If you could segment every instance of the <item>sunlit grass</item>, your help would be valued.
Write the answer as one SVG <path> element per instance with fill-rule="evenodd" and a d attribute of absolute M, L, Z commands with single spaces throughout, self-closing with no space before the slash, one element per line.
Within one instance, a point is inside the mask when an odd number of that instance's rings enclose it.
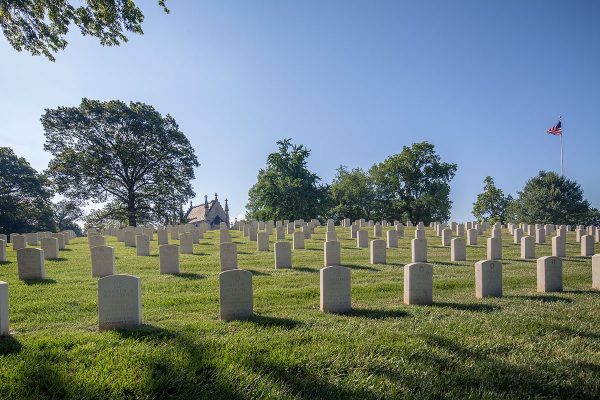
<path fill-rule="evenodd" d="M 429 258 L 434 267 L 434 306 L 407 306 L 403 304 L 403 265 L 410 261 L 411 228 L 407 228 L 399 249 L 388 249 L 388 265 L 369 265 L 369 249 L 356 249 L 348 228 L 337 228 L 342 247 L 342 263 L 352 269 L 352 312 L 348 315 L 326 315 L 319 312 L 319 270 L 323 265 L 324 227 L 306 242 L 306 249 L 294 251 L 292 270 L 274 270 L 273 241 L 268 252 L 256 252 L 256 245 L 233 230 L 233 240 L 238 243 L 239 267 L 253 272 L 255 316 L 251 321 L 226 323 L 219 321 L 217 232 L 209 232 L 191 255 L 181 255 L 181 276 L 159 275 L 157 243 L 151 242 L 151 257 L 136 257 L 134 250 L 109 237 L 109 245 L 116 247 L 116 272 L 134 274 L 142 279 L 143 328 L 97 333 L 97 280 L 92 278 L 87 238 L 74 239 L 58 261 L 46 261 L 46 282 L 28 283 L 18 280 L 15 252 L 7 248 L 9 263 L 0 264 L 0 279 L 9 283 L 11 337 L 0 339 L 0 399 L 21 398 L 272 398 L 514 398 L 600 398 L 600 292 L 591 290 L 591 259 L 579 257 L 579 244 L 569 232 L 564 271 L 564 293 L 536 294 L 536 260 L 520 260 L 520 247 L 504 232 L 504 298 L 475 300 L 474 263 L 485 258 L 485 239 L 480 237 L 480 246 L 467 247 L 467 262 L 450 262 L 450 251 L 428 228 Z M 551 255 L 551 245 L 536 245 L 537 256 Z"/>

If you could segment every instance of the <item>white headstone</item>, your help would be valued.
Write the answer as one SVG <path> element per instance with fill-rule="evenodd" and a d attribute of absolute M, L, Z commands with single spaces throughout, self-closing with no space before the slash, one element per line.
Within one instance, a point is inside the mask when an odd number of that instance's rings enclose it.
<path fill-rule="evenodd" d="M 521 238 L 521 258 L 524 259 L 534 259 L 535 257 L 535 245 L 534 238 L 530 236 L 525 236 Z"/>
<path fill-rule="evenodd" d="M 2 239 L 0 239 L 0 262 L 5 262 L 7 261 L 6 248 L 6 240 Z"/>
<path fill-rule="evenodd" d="M 144 235 L 136 235 L 136 255 L 139 256 L 150 256 L 150 239 L 148 236 Z"/>
<path fill-rule="evenodd" d="M 566 257 L 566 236 L 556 236 L 552 237 L 552 255 L 558 257 Z"/>
<path fill-rule="evenodd" d="M 388 230 L 386 236 L 387 234 L 387 247 L 390 248 L 398 248 L 398 234 L 396 230 Z"/>
<path fill-rule="evenodd" d="M 331 241 L 337 241 L 337 235 L 335 230 L 330 230 L 332 231 L 326 231 L 326 242 Z"/>
<path fill-rule="evenodd" d="M 324 243 L 324 267 L 333 266 L 339 266 L 341 263 L 341 247 L 339 242 L 335 241 L 328 241 Z"/>
<path fill-rule="evenodd" d="M 140 325 L 142 320 L 141 291 L 140 278 L 130 275 L 109 275 L 98 280 L 98 301 L 99 331 L 121 328 L 130 328 Z"/>
<path fill-rule="evenodd" d="M 470 246 L 476 246 L 478 243 L 478 230 L 473 228 L 469 228 L 468 230 L 467 228 L 467 244 Z"/>
<path fill-rule="evenodd" d="M 595 289 L 599 289 L 600 291 L 600 254 L 597 254 L 592 257 L 592 282 L 593 280 L 592 287 Z"/>
<path fill-rule="evenodd" d="M 26 246 L 25 236 L 21 235 L 11 235 L 11 239 L 12 245 L 14 251 L 25 248 Z"/>
<path fill-rule="evenodd" d="M 43 250 L 36 248 L 23 248 L 16 251 L 17 252 L 18 275 L 20 279 L 26 280 L 45 279 L 45 270 Z"/>
<path fill-rule="evenodd" d="M 265 232 L 258 232 L 257 235 L 257 250 L 260 251 L 269 251 L 269 235 Z"/>
<path fill-rule="evenodd" d="M 363 229 L 361 229 L 357 231 L 356 242 L 357 240 L 357 248 L 367 248 L 368 246 L 368 231 Z"/>
<path fill-rule="evenodd" d="M 375 239 L 370 242 L 370 264 L 386 264 L 386 244 L 385 240 L 379 239 Z"/>
<path fill-rule="evenodd" d="M 171 244 L 164 245 L 159 245 L 159 274 L 179 274 L 179 250 L 177 245 Z"/>
<path fill-rule="evenodd" d="M 158 240 L 158 244 L 161 245 L 168 244 L 168 231 L 165 229 L 160 229 L 160 227 L 157 231 Z"/>
<path fill-rule="evenodd" d="M 426 263 L 417 262 L 415 263 L 411 263 L 404 266 L 404 303 L 406 304 L 427 305 L 432 304 L 433 274 L 433 269 L 431 265 Z M 420 239 L 412 239 L 415 240 L 422 240 Z"/>
<path fill-rule="evenodd" d="M 235 243 L 230 242 L 226 243 L 220 243 L 220 263 L 221 271 L 225 271 L 238 268 L 237 263 L 237 247 Z"/>
<path fill-rule="evenodd" d="M 451 261 L 466 261 L 466 249 L 464 237 L 460 237 L 454 238 L 451 241 Z"/>
<path fill-rule="evenodd" d="M 411 242 L 411 257 L 413 263 L 427 263 L 427 240 L 423 238 L 424 239 L 413 239 Z"/>
<path fill-rule="evenodd" d="M 125 246 L 128 247 L 136 247 L 136 234 L 134 230 L 127 230 L 129 231 L 125 231 L 125 237 L 124 235 L 125 242 Z"/>
<path fill-rule="evenodd" d="M 562 262 L 561 258 L 552 256 L 538 257 L 537 264 L 537 292 L 558 292 L 562 291 L 563 284 L 562 281 Z"/>
<path fill-rule="evenodd" d="M 537 229 L 536 230 L 535 242 L 538 244 L 543 244 L 546 242 L 546 238 L 545 229 L 541 228 Z"/>
<path fill-rule="evenodd" d="M 274 244 L 275 262 L 275 269 L 284 268 L 292 268 L 291 243 L 289 242 L 277 242 Z"/>
<path fill-rule="evenodd" d="M 327 313 L 344 313 L 351 310 L 351 272 L 349 268 L 340 266 L 328 266 L 320 270 L 320 311 Z"/>
<path fill-rule="evenodd" d="M 180 242 L 179 247 L 180 254 L 193 254 L 193 235 L 190 233 L 180 233 L 179 238 Z"/>
<path fill-rule="evenodd" d="M 221 320 L 227 321 L 249 319 L 253 314 L 253 300 L 252 273 L 244 270 L 233 269 L 227 271 L 221 272 L 219 276 L 220 286 L 220 316 Z"/>
<path fill-rule="evenodd" d="M 488 260 L 502 260 L 502 239 L 499 237 L 492 237 L 487 239 L 487 256 Z"/>
<path fill-rule="evenodd" d="M 6 282 L 0 281 L 0 336 L 5 336 L 9 335 L 9 316 L 8 293 L 8 283 Z"/>
<path fill-rule="evenodd" d="M 304 242 L 305 236 L 303 232 L 299 232 L 295 231 L 292 233 L 293 245 L 293 249 L 295 250 L 300 249 L 304 249 Z"/>
<path fill-rule="evenodd" d="M 491 297 L 502 297 L 503 293 L 502 278 L 502 265 L 499 261 L 491 260 L 487 260 L 483 261 L 480 261 L 475 264 L 476 294 L 476 298 Z"/>
<path fill-rule="evenodd" d="M 58 239 L 50 237 L 51 238 L 41 238 L 41 247 L 43 251 L 45 259 L 59 259 L 59 248 Z"/>
<path fill-rule="evenodd" d="M 105 246 L 95 246 L 90 249 L 92 265 L 92 277 L 102 277 L 115 274 L 115 253 L 113 247 Z"/>
<path fill-rule="evenodd" d="M 594 253 L 594 237 L 590 235 L 583 235 L 581 238 L 581 256 L 588 257 L 588 256 L 592 256 Z"/>
<path fill-rule="evenodd" d="M 276 229 L 276 233 L 275 238 L 277 241 L 281 240 L 285 240 L 285 231 L 283 226 L 277 226 Z"/>

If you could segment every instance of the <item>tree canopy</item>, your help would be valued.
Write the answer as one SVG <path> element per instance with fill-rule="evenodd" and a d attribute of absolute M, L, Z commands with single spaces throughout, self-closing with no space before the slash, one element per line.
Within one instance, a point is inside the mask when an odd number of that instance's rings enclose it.
<path fill-rule="evenodd" d="M 580 224 L 593 224 L 598 222 L 598 210 L 591 207 L 589 202 L 585 200 L 581 186 L 575 181 L 559 175 L 554 172 L 540 171 L 538 175 L 528 180 L 524 187 L 511 207 L 512 216 L 517 221 L 530 224 L 539 223 L 545 224 L 547 223 L 575 225 Z"/>
<path fill-rule="evenodd" d="M 372 218 L 375 208 L 375 190 L 371 181 L 370 175 L 358 167 L 351 170 L 344 166 L 340 166 L 337 171 L 330 188 L 331 202 L 333 206 L 331 213 L 333 218 L 339 220 L 345 218 L 349 218 L 355 220 L 362 218 L 368 219 Z"/>
<path fill-rule="evenodd" d="M 58 192 L 70 199 L 81 201 L 107 202 L 110 206 L 106 211 L 106 219 L 125 216 L 129 225 L 136 225 L 141 222 L 153 222 L 158 220 L 157 210 L 165 211 L 165 202 L 178 202 L 177 209 L 195 195 L 190 182 L 194 177 L 194 170 L 199 164 L 189 141 L 170 115 L 163 116 L 151 106 L 138 102 L 132 102 L 128 105 L 116 100 L 105 102 L 83 99 L 79 107 L 62 107 L 46 110 L 42 120 L 46 138 L 44 148 L 55 157 L 50 161 L 47 173 L 53 180 Z"/>
<path fill-rule="evenodd" d="M 457 164 L 442 162 L 440 157 L 435 151 L 434 145 L 426 141 L 418 143 L 413 143 L 410 147 L 404 146 L 400 154 L 392 155 L 382 162 L 373 166 L 369 171 L 376 188 L 376 198 L 381 218 L 404 220 L 409 220 L 415 223 L 422 221 L 427 224 L 433 221 L 448 221 L 452 203 L 449 198 L 450 190 L 450 182 L 453 178 L 457 169 Z"/>
<path fill-rule="evenodd" d="M 266 168 L 259 170 L 257 181 L 249 191 L 246 217 L 250 219 L 265 220 L 287 220 L 318 218 L 327 209 L 326 205 L 328 200 L 327 194 L 328 188 L 319 184 L 321 179 L 315 174 L 309 171 L 307 167 L 307 160 L 311 151 L 302 145 L 293 144 L 290 139 L 277 141 L 278 150 L 268 155 Z"/>
<path fill-rule="evenodd" d="M 507 219 L 507 208 L 512 200 L 511 195 L 505 196 L 502 190 L 497 187 L 496 186 L 492 177 L 488 175 L 484 180 L 484 191 L 477 196 L 477 199 L 473 206 L 472 214 L 476 217 L 478 221 L 486 221 L 492 223 L 499 222 L 504 223 Z"/>
<path fill-rule="evenodd" d="M 0 147 L 0 232 L 5 234 L 16 233 L 21 233 L 40 230 L 54 230 L 54 224 L 50 200 L 52 193 L 48 186 L 47 178 L 43 174 L 39 174 L 25 159 L 16 155 L 13 150 L 7 147 Z"/>
<path fill-rule="evenodd" d="M 55 225 L 59 231 L 73 230 L 78 236 L 82 234 L 82 230 L 76 222 L 84 217 L 84 213 L 78 201 L 64 199 L 50 205 L 52 208 Z"/>
<path fill-rule="evenodd" d="M 128 41 L 126 32 L 138 34 L 143 34 L 142 23 L 145 17 L 133 0 L 82 0 L 75 6 L 73 1 L 65 0 L 0 0 L 0 26 L 9 43 L 18 51 L 27 51 L 34 55 L 45 55 L 51 62 L 55 60 L 54 54 L 67 46 L 66 36 L 71 25 L 78 27 L 83 35 L 97 37 L 102 45 L 109 46 L 118 45 Z M 158 0 L 158 4 L 168 13 L 164 0 Z"/>

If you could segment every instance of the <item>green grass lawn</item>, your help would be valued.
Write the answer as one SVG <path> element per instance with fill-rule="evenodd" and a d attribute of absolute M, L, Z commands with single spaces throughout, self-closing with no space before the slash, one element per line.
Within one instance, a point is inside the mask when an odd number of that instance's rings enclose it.
<path fill-rule="evenodd" d="M 110 237 L 108 244 L 116 248 L 116 271 L 141 277 L 144 327 L 132 330 L 97 332 L 97 279 L 92 278 L 87 238 L 75 238 L 57 261 L 46 261 L 46 281 L 29 283 L 18 280 L 15 252 L 7 248 L 9 262 L 0 264 L 0 280 L 9 282 L 11 336 L 0 340 L 0 399 L 125 398 L 148 399 L 183 398 L 369 399 L 374 398 L 600 398 L 600 292 L 591 290 L 591 258 L 579 258 L 579 244 L 570 232 L 563 266 L 565 293 L 536 294 L 536 260 L 520 261 L 520 249 L 504 229 L 504 298 L 475 300 L 474 263 L 486 257 L 485 238 L 480 236 L 480 246 L 467 247 L 467 262 L 450 262 L 450 247 L 440 247 L 441 240 L 428 228 L 429 260 L 434 266 L 434 304 L 430 306 L 407 306 L 403 304 L 403 265 L 410 262 L 410 239 L 415 236 L 413 228 L 407 228 L 399 249 L 388 249 L 388 265 L 369 265 L 369 249 L 356 249 L 348 228 L 337 228 L 342 250 L 342 264 L 352 269 L 352 314 L 330 316 L 319 312 L 319 270 L 323 265 L 324 227 L 306 242 L 306 249 L 293 251 L 293 270 L 274 270 L 274 251 L 256 253 L 256 242 L 249 242 L 237 231 L 231 232 L 238 245 L 239 267 L 253 272 L 255 317 L 251 321 L 224 323 L 219 320 L 218 276 L 218 232 L 208 232 L 200 245 L 193 246 L 195 255 L 181 255 L 181 276 L 160 275 L 157 242 L 151 242 L 151 257 L 136 257 L 135 251 Z M 551 244 L 536 245 L 537 257 L 551 254 Z"/>

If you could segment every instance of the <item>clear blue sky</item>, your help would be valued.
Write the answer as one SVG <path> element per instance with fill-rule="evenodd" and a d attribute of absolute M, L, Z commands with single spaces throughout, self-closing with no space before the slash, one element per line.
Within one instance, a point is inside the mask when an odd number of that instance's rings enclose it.
<path fill-rule="evenodd" d="M 172 14 L 164 15 L 154 1 L 140 2 L 146 17 L 143 36 L 135 36 L 122 47 L 104 48 L 93 38 L 83 38 L 74 30 L 66 51 L 58 53 L 56 63 L 16 51 L 0 36 L 0 146 L 10 146 L 39 170 L 45 169 L 50 156 L 42 151 L 43 132 L 39 119 L 45 108 L 78 105 L 82 97 L 105 100 L 114 99 L 141 101 L 154 105 L 160 113 L 173 115 L 189 138 L 202 165 L 196 170 L 196 203 L 206 194 L 229 198 L 232 217 L 243 213 L 248 191 L 278 139 L 289 137 L 312 150 L 309 167 L 329 183 L 338 165 L 367 168 L 416 141 L 430 140 L 445 161 L 458 163 L 458 172 L 452 183 L 453 220 L 467 220 L 484 177 L 491 174 L 500 188 L 513 194 L 540 170 L 559 170 L 559 139 L 544 132 L 564 115 L 566 175 L 579 181 L 592 204 L 600 208 L 600 2 L 596 1 L 222 1 L 168 1 Z"/>

